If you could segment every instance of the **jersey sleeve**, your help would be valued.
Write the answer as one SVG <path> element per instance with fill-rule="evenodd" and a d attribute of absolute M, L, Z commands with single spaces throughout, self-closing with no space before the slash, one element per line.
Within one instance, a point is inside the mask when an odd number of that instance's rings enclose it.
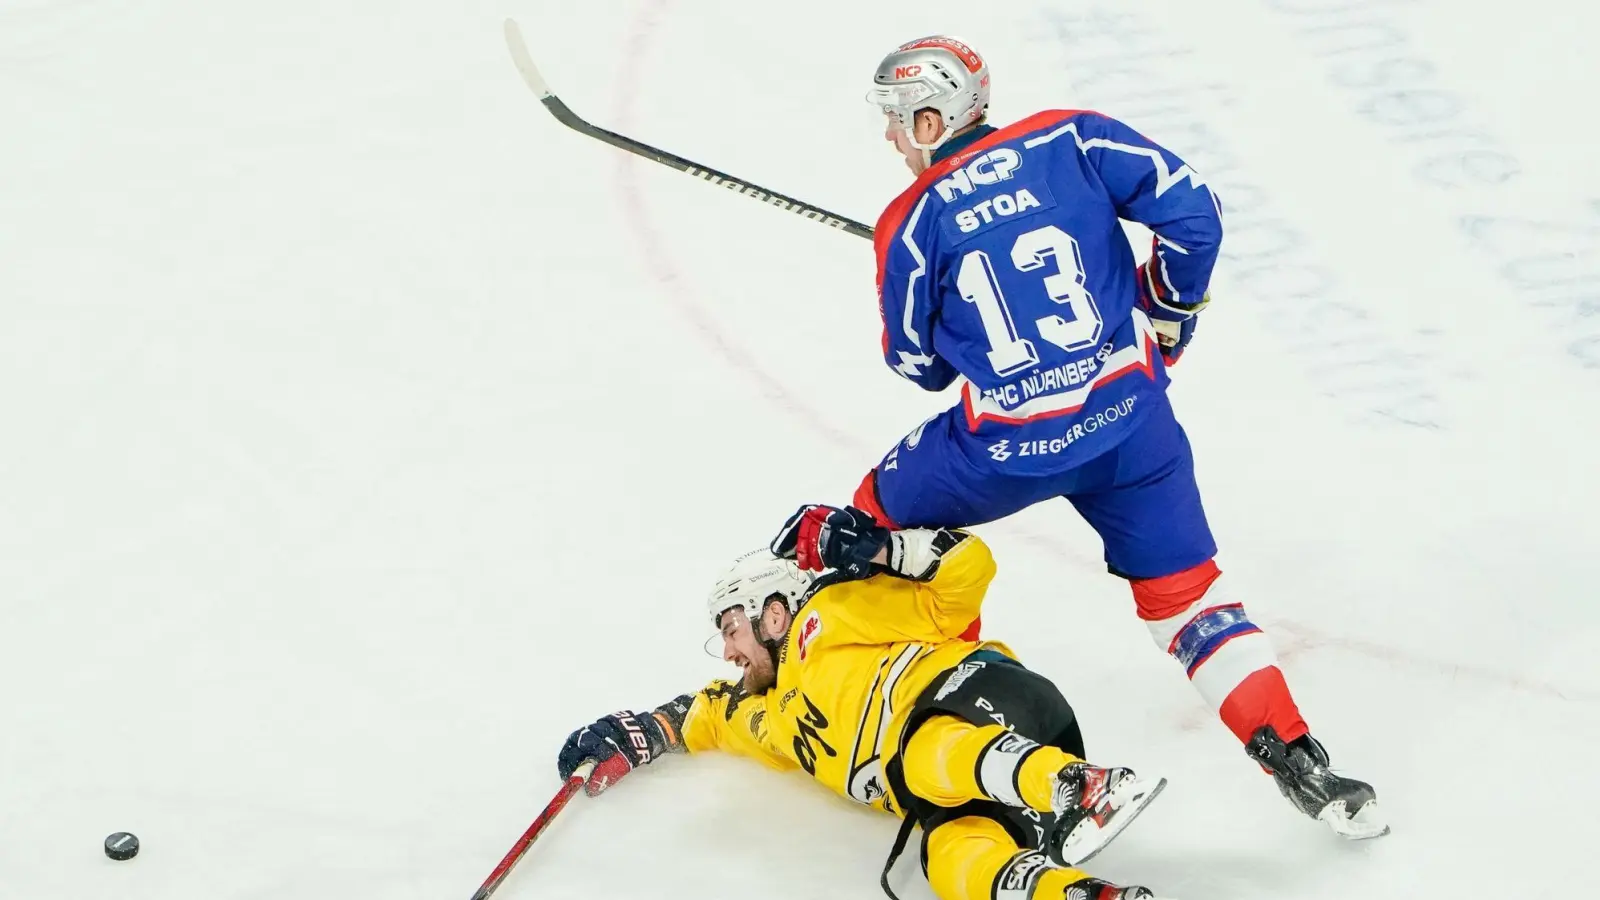
<path fill-rule="evenodd" d="M 1220 204 L 1213 192 L 1183 159 L 1117 120 L 1096 113 L 1084 113 L 1079 121 L 1080 148 L 1106 187 L 1120 218 L 1144 224 L 1156 235 L 1145 281 L 1154 302 L 1180 313 L 1194 310 L 1202 303 L 1219 253 L 1223 232 Z"/>
<path fill-rule="evenodd" d="M 967 532 L 956 530 L 940 530 L 933 533 L 929 551 L 936 555 L 931 572 L 919 579 L 917 599 L 942 638 L 958 637 L 978 617 L 986 592 L 996 573 L 996 565 L 991 551 L 981 539 Z"/>
<path fill-rule="evenodd" d="M 881 216 L 875 234 L 878 268 L 877 283 L 880 313 L 883 323 L 882 350 L 886 364 L 899 375 L 928 391 L 940 391 L 951 384 L 958 372 L 938 355 L 933 345 L 933 325 L 938 313 L 937 274 L 931 270 L 932 243 L 937 236 L 930 215 L 926 215 L 930 197 L 927 193 L 908 193 L 900 198 Z"/>
<path fill-rule="evenodd" d="M 752 758 L 774 769 L 787 770 L 797 768 L 797 764 L 773 745 L 768 727 L 765 696 L 751 696 L 736 682 L 721 680 L 711 683 L 695 695 L 682 726 L 684 746 L 691 753 L 718 750 Z"/>
<path fill-rule="evenodd" d="M 947 529 L 935 530 L 913 529 L 896 533 L 905 539 L 906 559 L 888 567 L 888 572 L 865 580 L 846 582 L 824 589 L 819 596 L 836 596 L 838 608 L 831 616 L 850 620 L 849 632 L 837 627 L 825 632 L 832 639 L 847 643 L 890 643 L 909 641 L 936 643 L 961 637 L 977 617 L 996 568 L 988 546 L 971 533 Z"/>

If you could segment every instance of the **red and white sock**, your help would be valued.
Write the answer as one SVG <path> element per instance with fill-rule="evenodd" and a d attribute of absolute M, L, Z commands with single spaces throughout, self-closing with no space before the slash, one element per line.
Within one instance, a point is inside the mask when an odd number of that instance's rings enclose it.
<path fill-rule="evenodd" d="M 1256 729 L 1271 724 L 1285 742 L 1295 740 L 1309 731 L 1289 690 L 1270 640 L 1249 618 L 1242 604 L 1215 585 L 1222 572 L 1212 560 L 1188 570 L 1165 577 L 1131 581 L 1140 618 L 1145 621 L 1157 646 L 1180 662 L 1197 691 L 1241 742 L 1247 742 Z"/>

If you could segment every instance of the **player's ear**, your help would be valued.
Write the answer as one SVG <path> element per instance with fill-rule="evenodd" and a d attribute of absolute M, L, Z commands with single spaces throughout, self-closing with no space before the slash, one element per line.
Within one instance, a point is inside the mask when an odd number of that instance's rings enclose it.
<path fill-rule="evenodd" d="M 768 601 L 763 613 L 764 624 L 766 633 L 775 638 L 785 634 L 792 618 L 785 600 L 780 597 Z"/>
<path fill-rule="evenodd" d="M 916 113 L 914 120 L 915 137 L 919 143 L 926 145 L 938 139 L 944 130 L 944 125 L 940 116 L 935 110 L 925 109 Z"/>

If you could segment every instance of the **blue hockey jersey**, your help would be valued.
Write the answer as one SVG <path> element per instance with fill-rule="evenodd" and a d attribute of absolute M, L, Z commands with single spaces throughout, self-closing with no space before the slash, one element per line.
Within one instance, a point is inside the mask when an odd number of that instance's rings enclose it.
<path fill-rule="evenodd" d="M 928 391 L 939 391 L 959 381 L 965 428 L 954 428 L 965 455 L 985 468 L 1002 462 L 1009 471 L 1043 473 L 1071 468 L 1117 445 L 1169 382 L 1145 304 L 1196 305 L 1207 290 L 1222 236 L 1221 209 L 1209 188 L 1181 159 L 1114 119 L 1089 111 L 1050 110 L 988 134 L 932 166 L 880 216 L 875 233 L 884 359 L 896 372 Z M 1145 224 L 1155 234 L 1147 290 L 1139 290 L 1140 274 L 1121 219 Z"/>

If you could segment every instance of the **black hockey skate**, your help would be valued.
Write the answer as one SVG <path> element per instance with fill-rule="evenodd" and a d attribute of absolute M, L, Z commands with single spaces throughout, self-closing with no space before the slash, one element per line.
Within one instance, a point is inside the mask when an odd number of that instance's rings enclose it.
<path fill-rule="evenodd" d="M 1389 826 L 1382 819 L 1374 788 L 1366 783 L 1331 772 L 1325 748 L 1309 734 L 1286 744 L 1271 726 L 1264 726 L 1256 731 L 1246 747 L 1247 753 L 1272 774 L 1281 792 L 1301 812 L 1328 825 L 1336 833 L 1351 840 L 1380 837 L 1389 833 Z"/>
<path fill-rule="evenodd" d="M 1054 864 L 1073 868 L 1093 856 L 1126 828 L 1166 785 L 1164 777 L 1153 782 L 1139 778 L 1128 768 L 1101 768 L 1079 761 L 1067 765 L 1057 774 L 1052 803 L 1056 819 L 1045 850 Z"/>
<path fill-rule="evenodd" d="M 1064 891 L 1062 900 L 1157 900 L 1150 889 L 1140 886 L 1118 886 L 1093 877 L 1088 877 L 1070 884 Z"/>

